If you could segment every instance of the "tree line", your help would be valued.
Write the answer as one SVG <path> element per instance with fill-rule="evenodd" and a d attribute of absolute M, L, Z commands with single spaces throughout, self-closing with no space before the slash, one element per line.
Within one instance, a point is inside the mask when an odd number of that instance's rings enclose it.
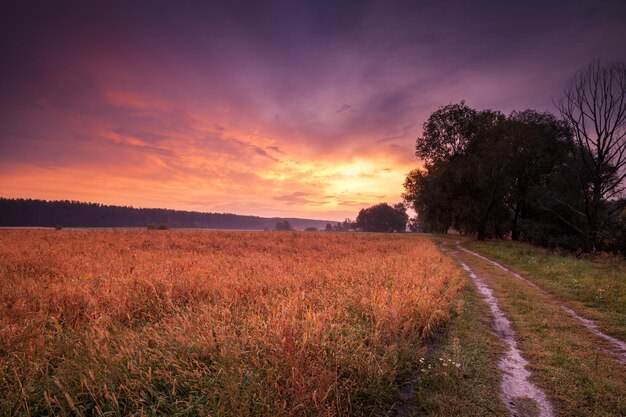
<path fill-rule="evenodd" d="M 320 229 L 316 227 L 307 227 L 303 231 L 314 232 L 318 231 L 333 232 L 347 232 L 352 231 L 394 233 L 399 232 L 405 232 L 409 217 L 406 212 L 406 206 L 402 203 L 398 203 L 392 206 L 386 203 L 381 203 L 370 207 L 361 209 L 354 221 L 347 217 L 343 222 L 331 223 L 327 223 L 324 229 Z M 277 222 L 274 229 L 276 231 L 294 231 L 289 222 L 286 220 Z"/>
<path fill-rule="evenodd" d="M 290 218 L 269 218 L 222 213 L 209 213 L 163 209 L 151 209 L 99 204 L 67 200 L 53 201 L 17 198 L 13 199 L 0 197 L 0 227 L 54 227 L 60 229 L 64 227 L 90 228 L 105 227 L 146 227 L 151 230 L 163 230 L 171 228 L 198 228 L 221 229 L 292 231 L 296 230 L 315 231 L 333 231 L 337 232 L 354 231 L 389 232 L 403 232 L 408 218 L 404 205 L 400 203 L 393 206 L 383 203 L 361 210 L 355 221 L 346 218 L 343 222 L 330 222 L 321 220 Z"/>
<path fill-rule="evenodd" d="M 418 214 L 415 225 L 421 231 L 443 233 L 453 229 L 466 234 L 475 234 L 478 239 L 510 237 L 514 240 L 523 240 L 547 246 L 579 250 L 605 250 L 626 251 L 626 201 L 624 197 L 626 169 L 626 65 L 617 63 L 603 66 L 596 60 L 572 78 L 561 99 L 555 102 L 559 116 L 534 110 L 514 111 L 507 115 L 495 110 L 476 110 L 462 102 L 439 107 L 424 124 L 423 133 L 416 141 L 416 156 L 423 161 L 424 166 L 411 172 L 406 178 L 404 199 Z"/>
<path fill-rule="evenodd" d="M 0 198 L 0 227 L 132 227 L 175 228 L 199 228 L 222 229 L 257 230 L 273 230 L 277 222 L 288 221 L 289 227 L 300 230 L 310 227 L 324 228 L 328 221 L 292 218 L 269 218 L 222 213 L 209 213 L 163 209 L 136 208 L 128 206 L 116 206 L 65 200 L 61 201 L 50 201 L 31 199 L 16 199 Z"/>

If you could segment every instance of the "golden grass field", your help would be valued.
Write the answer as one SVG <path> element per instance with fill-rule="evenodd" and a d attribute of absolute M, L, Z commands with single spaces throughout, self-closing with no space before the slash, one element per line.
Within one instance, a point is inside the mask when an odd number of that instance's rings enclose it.
<path fill-rule="evenodd" d="M 388 413 L 401 383 L 411 378 L 422 350 L 423 338 L 446 319 L 465 282 L 451 260 L 442 255 L 431 241 L 414 235 L 331 233 L 175 231 L 94 231 L 4 230 L 0 234 L 0 415 L 193 415 L 230 416 L 263 415 L 305 416 L 378 415 Z"/>

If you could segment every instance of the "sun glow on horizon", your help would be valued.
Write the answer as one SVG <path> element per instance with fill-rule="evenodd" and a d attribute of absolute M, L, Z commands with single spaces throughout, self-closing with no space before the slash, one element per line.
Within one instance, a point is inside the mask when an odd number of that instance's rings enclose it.
<path fill-rule="evenodd" d="M 205 128 L 195 128 L 190 136 L 172 136 L 170 131 L 136 132 L 98 128 L 100 140 L 89 144 L 92 150 L 99 148 L 104 156 L 117 152 L 116 165 L 107 159 L 94 158 L 90 161 L 79 161 L 67 166 L 48 166 L 24 164 L 15 164 L 0 174 L 0 185 L 4 197 L 38 198 L 51 200 L 66 199 L 121 205 L 270 216 L 306 217 L 340 221 L 347 217 L 354 218 L 360 209 L 379 202 L 399 202 L 403 177 L 412 167 L 412 163 L 399 164 L 391 154 L 375 157 L 355 157 L 346 161 L 328 156 L 303 155 L 287 141 L 264 137 L 259 129 L 250 134 L 222 127 L 218 132 Z"/>
<path fill-rule="evenodd" d="M 271 216 L 289 216 L 333 220 L 355 217 L 360 209 L 380 202 L 395 203 L 400 201 L 406 174 L 420 165 L 415 155 L 415 141 L 429 115 L 441 105 L 465 100 L 472 108 L 484 109 L 548 111 L 574 68 L 597 56 L 607 60 L 624 61 L 624 1 L 609 0 L 591 16 L 585 6 L 562 7 L 541 5 L 542 19 L 518 19 L 510 12 L 495 20 L 475 6 L 461 4 L 453 8 L 440 3 L 394 6 L 368 1 L 356 5 L 309 2 L 205 2 L 198 4 L 139 2 L 77 2 L 71 6 L 50 2 L 9 2 L 1 15 L 3 29 L 0 108 L 0 196 L 87 201 L 111 204 Z M 580 21 L 601 29 L 590 33 L 578 30 Z M 532 6 L 500 3 L 498 7 L 511 11 Z M 558 39 L 554 36 L 555 20 L 566 22 Z M 569 39 L 578 48 L 560 48 L 559 39 Z"/>

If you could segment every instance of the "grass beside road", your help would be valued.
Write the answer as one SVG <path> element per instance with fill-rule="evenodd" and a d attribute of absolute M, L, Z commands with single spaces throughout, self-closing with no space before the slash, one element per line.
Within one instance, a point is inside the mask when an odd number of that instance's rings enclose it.
<path fill-rule="evenodd" d="M 626 340 L 626 261 L 608 257 L 598 257 L 594 259 L 578 258 L 572 255 L 561 254 L 528 244 L 508 241 L 478 241 L 465 239 L 461 243 L 466 247 L 500 263 L 525 276 L 585 317 L 595 320 L 602 329 L 621 340 Z"/>
<path fill-rule="evenodd" d="M 457 305 L 456 314 L 445 328 L 432 339 L 432 347 L 424 359 L 416 383 L 416 401 L 418 406 L 413 413 L 404 413 L 409 416 L 414 415 L 433 417 L 453 416 L 458 417 L 503 416 L 509 414 L 498 394 L 501 375 L 497 367 L 498 359 L 503 352 L 504 346 L 490 327 L 491 318 L 486 304 L 482 303 L 474 287 L 469 284 L 462 293 L 463 300 Z"/>

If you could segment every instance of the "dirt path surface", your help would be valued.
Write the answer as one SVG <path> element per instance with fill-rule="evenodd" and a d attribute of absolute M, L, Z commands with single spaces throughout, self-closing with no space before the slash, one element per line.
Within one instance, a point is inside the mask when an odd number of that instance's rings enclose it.
<path fill-rule="evenodd" d="M 503 373 L 500 396 L 513 417 L 527 416 L 554 417 L 553 408 L 545 393 L 530 380 L 531 373 L 528 369 L 528 362 L 522 355 L 518 347 L 514 331 L 509 320 L 499 306 L 498 301 L 492 290 L 481 277 L 474 272 L 469 266 L 458 257 L 455 251 L 446 249 L 442 244 L 442 249 L 456 260 L 466 272 L 491 310 L 493 318 L 493 327 L 496 333 L 506 345 L 508 349 L 504 356 L 500 360 L 498 366 Z"/>
<path fill-rule="evenodd" d="M 607 348 L 601 349 L 606 351 L 616 358 L 621 364 L 626 364 L 626 343 L 601 331 L 601 330 L 594 321 L 580 316 L 572 309 L 566 306 L 560 302 L 550 294 L 538 286 L 533 282 L 495 261 L 475 252 L 465 248 L 464 249 L 457 240 L 456 244 L 458 249 L 488 262 L 504 271 L 525 282 L 534 288 L 540 291 L 547 296 L 564 311 L 585 327 L 594 335 L 605 340 L 608 344 Z"/>

